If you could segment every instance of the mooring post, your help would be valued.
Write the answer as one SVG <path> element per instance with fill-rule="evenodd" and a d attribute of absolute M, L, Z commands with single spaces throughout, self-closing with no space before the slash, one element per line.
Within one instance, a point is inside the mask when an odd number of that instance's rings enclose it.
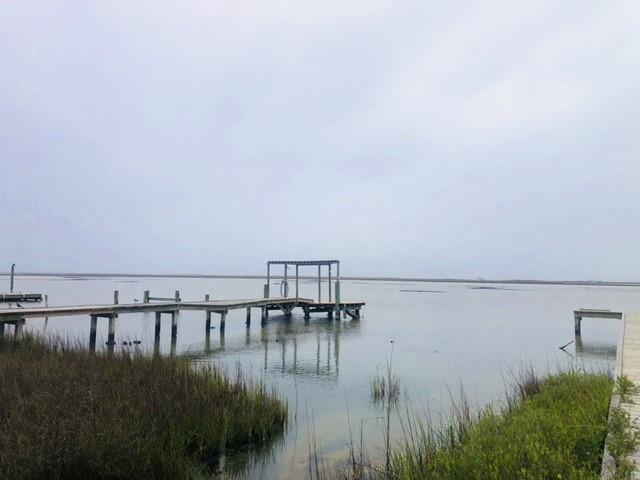
<path fill-rule="evenodd" d="M 340 281 L 336 279 L 335 286 L 335 306 L 336 316 L 339 320 L 340 316 Z"/>
<path fill-rule="evenodd" d="M 95 351 L 96 342 L 97 328 L 97 316 L 91 314 L 90 319 L 90 337 L 89 341 L 90 349 L 91 351 Z"/>
<path fill-rule="evenodd" d="M 22 318 L 17 321 L 15 325 L 15 334 L 14 334 L 16 339 L 20 339 L 23 337 L 24 331 L 24 326 L 26 322 L 26 318 Z"/>
<path fill-rule="evenodd" d="M 266 325 L 267 319 L 267 308 L 268 307 L 265 306 L 261 307 L 261 325 L 264 326 Z"/>
<path fill-rule="evenodd" d="M 181 301 L 180 295 L 180 291 L 178 290 L 176 290 L 175 293 L 175 302 L 177 303 Z"/>
<path fill-rule="evenodd" d="M 249 327 L 251 323 L 251 307 L 247 307 L 246 312 L 246 321 L 245 323 L 247 327 Z"/>
<path fill-rule="evenodd" d="M 220 313 L 220 332 L 224 332 L 225 328 L 226 318 L 227 312 L 225 311 L 221 312 Z"/>
<path fill-rule="evenodd" d="M 211 327 L 211 311 L 208 311 L 207 309 L 205 316 L 206 319 L 205 324 L 206 335 L 210 335 L 209 334 Z"/>
<path fill-rule="evenodd" d="M 171 314 L 172 329 L 171 332 L 172 342 L 177 336 L 177 311 L 172 311 Z"/>
<path fill-rule="evenodd" d="M 161 327 L 161 312 L 157 311 L 159 312 L 155 312 L 155 343 L 158 343 L 160 339 Z"/>
<path fill-rule="evenodd" d="M 14 279 L 15 267 L 15 263 L 11 266 L 10 285 L 10 293 L 13 293 L 14 285 Z"/>
<path fill-rule="evenodd" d="M 145 290 L 143 294 L 143 303 L 149 303 L 149 300 L 150 294 L 149 290 Z"/>
<path fill-rule="evenodd" d="M 578 313 L 574 312 L 574 323 L 575 335 L 577 336 L 581 335 L 581 317 Z"/>
<path fill-rule="evenodd" d="M 108 316 L 108 338 L 107 342 L 108 346 L 108 351 L 113 352 L 115 344 L 115 321 L 116 315 L 112 314 Z"/>
<path fill-rule="evenodd" d="M 4 336 L 5 328 L 5 324 L 4 322 L 0 322 L 0 338 L 3 338 Z"/>

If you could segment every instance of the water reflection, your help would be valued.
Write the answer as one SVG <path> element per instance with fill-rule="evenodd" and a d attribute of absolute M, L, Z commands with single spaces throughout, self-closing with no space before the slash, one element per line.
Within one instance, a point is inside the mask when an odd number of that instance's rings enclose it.
<path fill-rule="evenodd" d="M 600 342 L 592 340 L 583 340 L 581 335 L 575 335 L 575 352 L 578 359 L 592 362 L 595 361 L 609 361 L 616 359 L 617 345 L 609 343 Z"/>
<path fill-rule="evenodd" d="M 316 377 L 323 380 L 337 381 L 340 371 L 340 339 L 342 335 L 351 335 L 360 331 L 360 322 L 356 320 L 344 321 L 336 321 L 314 318 L 306 321 L 302 316 L 298 317 L 272 316 L 267 324 L 258 331 L 246 328 L 243 336 L 234 335 L 228 339 L 224 331 L 219 330 L 216 339 L 207 334 L 204 343 L 191 345 L 184 354 L 195 360 L 202 361 L 221 359 L 226 357 L 249 356 L 256 358 L 260 355 L 263 370 L 271 374 Z"/>

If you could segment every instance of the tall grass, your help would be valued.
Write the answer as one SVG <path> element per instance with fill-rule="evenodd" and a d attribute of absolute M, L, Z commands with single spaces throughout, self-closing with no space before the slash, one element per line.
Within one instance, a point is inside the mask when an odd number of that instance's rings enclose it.
<path fill-rule="evenodd" d="M 67 341 L 27 337 L 18 344 L 10 340 L 0 340 L 0 479 L 120 479 L 129 478 L 174 479 L 191 478 L 201 471 L 216 471 L 219 460 L 226 452 L 264 445 L 282 433 L 287 419 L 287 405 L 273 392 L 267 391 L 263 384 L 250 384 L 239 369 L 233 377 L 216 368 L 197 369 L 181 359 L 144 356 L 140 353 L 117 353 L 112 356 L 92 353 Z"/>
<path fill-rule="evenodd" d="M 489 406 L 475 413 L 464 398 L 454 407 L 450 420 L 435 427 L 423 420 L 410 420 L 408 414 L 401 419 L 405 438 L 392 449 L 390 463 L 386 458 L 356 467 L 352 465 L 332 477 L 344 479 L 445 480 L 532 480 L 563 479 L 576 480 L 599 479 L 604 445 L 608 427 L 607 422 L 613 381 L 608 375 L 570 371 L 554 374 L 541 379 L 529 371 L 524 371 L 510 389 L 505 406 L 501 409 Z"/>

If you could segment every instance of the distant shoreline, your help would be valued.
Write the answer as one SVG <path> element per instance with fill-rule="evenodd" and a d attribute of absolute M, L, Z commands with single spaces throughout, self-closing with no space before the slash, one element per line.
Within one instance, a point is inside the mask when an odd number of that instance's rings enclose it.
<path fill-rule="evenodd" d="M 535 285 L 564 285 L 587 286 L 619 286 L 640 287 L 640 282 L 598 281 L 564 280 L 509 279 L 476 279 L 442 278 L 390 277 L 342 276 L 340 280 L 403 282 L 442 283 L 500 284 Z M 82 277 L 105 278 L 112 277 L 141 278 L 195 278 L 264 279 L 267 275 L 233 275 L 211 274 L 153 274 L 131 273 L 68 273 L 16 272 L 15 276 L 64 277 Z M 298 278 L 302 279 L 314 279 L 318 277 L 305 275 Z M 272 275 L 270 278 L 277 279 L 284 278 L 280 275 Z M 3 272 L 0 276 L 9 276 L 9 272 Z M 322 276 L 324 282 L 327 276 Z"/>

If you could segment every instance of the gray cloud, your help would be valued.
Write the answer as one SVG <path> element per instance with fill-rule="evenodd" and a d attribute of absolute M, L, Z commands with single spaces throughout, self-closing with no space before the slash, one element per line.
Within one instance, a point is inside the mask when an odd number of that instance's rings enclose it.
<path fill-rule="evenodd" d="M 14 260 L 25 270 L 261 273 L 265 259 L 280 257 L 340 257 L 348 274 L 388 275 L 635 279 L 640 268 L 638 187 L 639 171 L 640 5 L 636 2 L 435 2 L 404 1 L 302 2 L 111 1 L 107 2 L 29 1 L 0 3 L 0 200 L 0 249 L 7 264 Z"/>

